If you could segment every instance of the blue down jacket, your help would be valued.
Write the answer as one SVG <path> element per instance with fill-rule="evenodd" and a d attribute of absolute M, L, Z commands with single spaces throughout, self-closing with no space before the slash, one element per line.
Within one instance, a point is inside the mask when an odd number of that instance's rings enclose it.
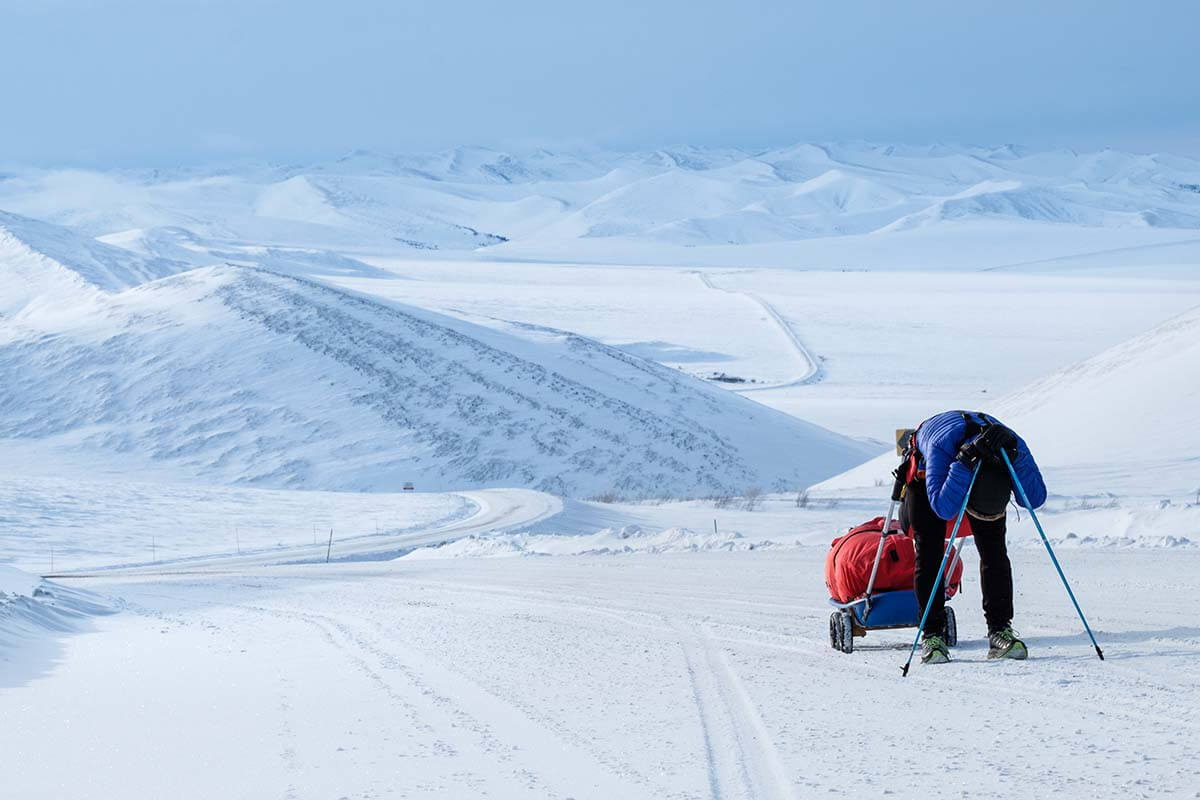
<path fill-rule="evenodd" d="M 958 449 L 967 437 L 967 424 L 962 411 L 947 411 L 927 419 L 919 426 L 916 437 L 917 445 L 925 464 L 927 493 L 932 510 L 941 518 L 947 520 L 955 518 L 962 507 L 971 479 L 971 470 L 956 459 Z M 1038 508 L 1045 502 L 1047 494 L 1043 478 L 1024 440 L 1018 436 L 1018 450 L 1013 467 L 1033 508 Z M 994 417 L 977 412 L 968 412 L 971 416 L 993 424 L 999 423 Z M 1020 495 L 1014 487 L 1014 497 L 1020 503 Z"/>

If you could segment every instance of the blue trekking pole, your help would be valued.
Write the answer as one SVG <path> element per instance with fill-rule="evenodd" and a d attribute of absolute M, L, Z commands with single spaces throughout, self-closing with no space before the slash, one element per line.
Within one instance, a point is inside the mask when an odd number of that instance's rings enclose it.
<path fill-rule="evenodd" d="M 1056 557 L 1040 523 L 1028 499 L 1007 453 L 1001 449 L 1002 457 L 1009 471 L 1022 503 L 1029 512 L 1044 545 L 1088 634 L 1100 660 L 1104 660 L 1104 656 L 1088 624 Z"/>
<path fill-rule="evenodd" d="M 935 591 L 944 591 L 942 584 L 942 578 L 949 555 L 952 550 L 957 537 L 960 526 L 966 511 L 968 500 L 982 463 L 980 460 L 974 468 L 971 479 L 960 510 L 955 522 L 949 542 L 946 546 L 934 583 L 934 587 L 927 602 L 907 660 L 902 669 L 902 676 L 907 677 L 911 662 L 932 606 Z"/>

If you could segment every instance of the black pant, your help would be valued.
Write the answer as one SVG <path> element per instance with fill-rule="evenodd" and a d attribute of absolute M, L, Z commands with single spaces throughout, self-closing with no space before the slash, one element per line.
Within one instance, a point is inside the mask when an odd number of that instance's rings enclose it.
<path fill-rule="evenodd" d="M 915 582 L 916 595 L 922 612 L 932 592 L 933 603 L 924 628 L 925 633 L 940 634 L 945 626 L 944 592 L 940 586 L 934 591 L 937 574 L 945 549 L 947 523 L 935 514 L 929 502 L 924 479 L 907 484 L 901 512 L 901 524 L 912 531 L 916 551 Z M 1013 614 L 1013 584 L 1011 567 L 1006 548 L 1006 516 L 994 521 L 970 520 L 980 561 L 980 574 L 983 609 L 989 633 L 1007 627 L 1011 622 Z"/>

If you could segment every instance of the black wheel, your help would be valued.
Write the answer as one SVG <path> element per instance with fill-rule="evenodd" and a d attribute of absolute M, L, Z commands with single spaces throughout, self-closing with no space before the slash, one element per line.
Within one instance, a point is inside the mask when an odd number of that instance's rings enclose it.
<path fill-rule="evenodd" d="M 847 610 L 842 613 L 842 618 L 839 627 L 841 631 L 841 650 L 845 653 L 852 653 L 854 649 L 853 636 L 853 620 L 852 611 Z"/>
<path fill-rule="evenodd" d="M 950 606 L 945 607 L 945 626 L 943 632 L 943 637 L 948 647 L 953 647 L 957 645 L 957 630 L 956 619 L 954 611 Z"/>
<path fill-rule="evenodd" d="M 841 617 L 840 612 L 833 612 L 830 617 L 829 626 L 831 648 L 832 647 L 837 650 L 841 650 L 841 635 L 838 627 Z"/>

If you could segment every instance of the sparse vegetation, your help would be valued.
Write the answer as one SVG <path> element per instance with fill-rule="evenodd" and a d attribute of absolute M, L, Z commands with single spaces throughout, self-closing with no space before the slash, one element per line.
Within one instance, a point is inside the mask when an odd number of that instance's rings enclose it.
<path fill-rule="evenodd" d="M 1116 508 L 1119 504 L 1117 497 L 1111 493 L 1104 493 L 1106 494 L 1084 495 L 1080 497 L 1075 508 L 1077 510 L 1090 510 L 1102 508 Z"/>
<path fill-rule="evenodd" d="M 809 491 L 807 487 L 798 492 L 795 501 L 795 506 L 798 508 L 807 508 L 809 501 Z"/>

